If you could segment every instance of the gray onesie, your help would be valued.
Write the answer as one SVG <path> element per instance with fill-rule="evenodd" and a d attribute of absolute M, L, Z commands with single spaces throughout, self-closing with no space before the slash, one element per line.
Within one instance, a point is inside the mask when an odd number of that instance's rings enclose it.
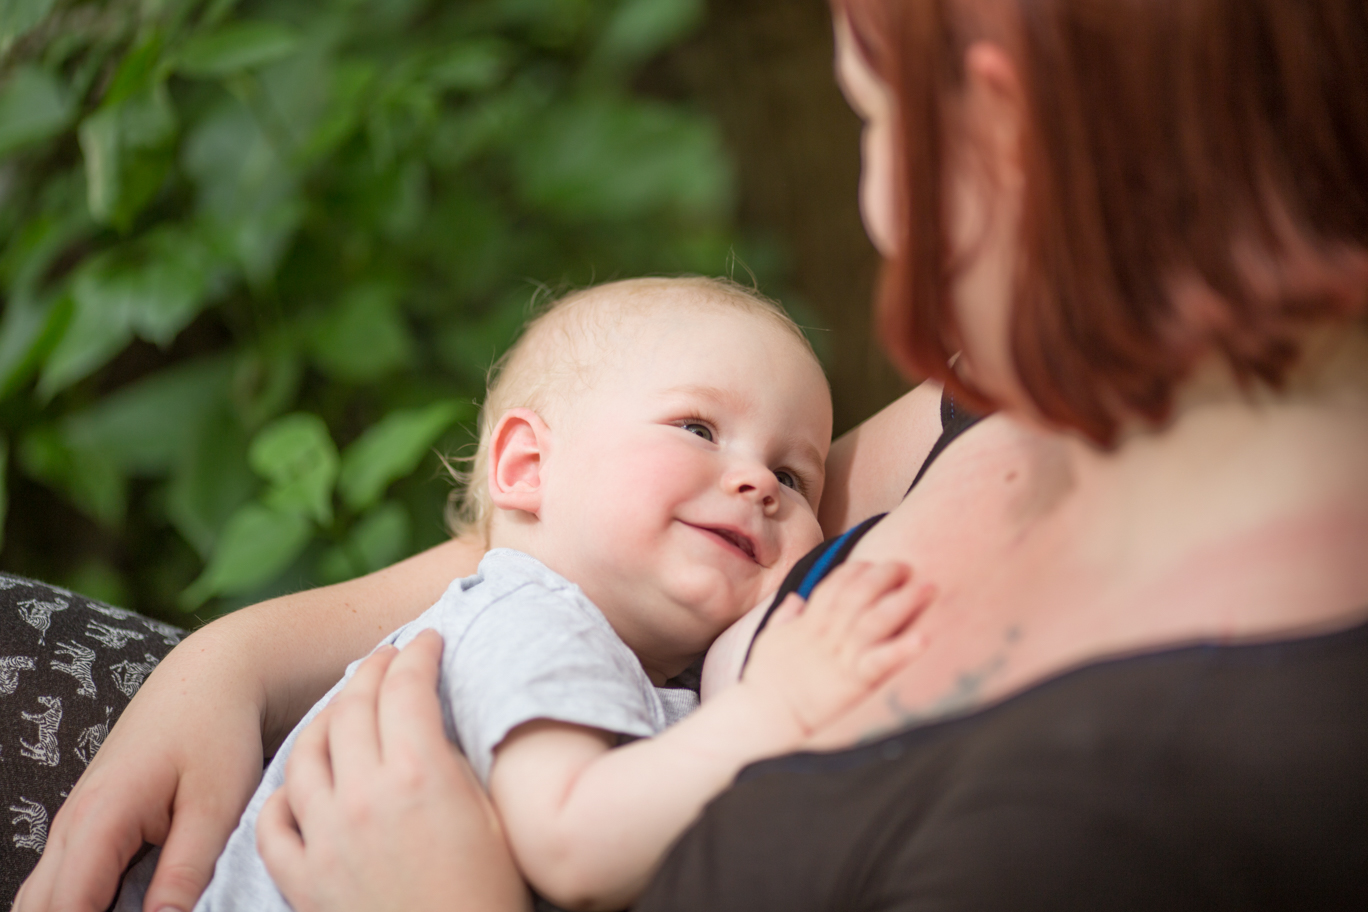
<path fill-rule="evenodd" d="M 439 690 L 448 735 L 459 745 L 482 783 L 487 784 L 493 750 L 514 727 L 535 719 L 551 719 L 605 730 L 636 738 L 653 736 L 697 707 L 697 695 L 688 690 L 654 688 L 636 657 L 579 588 L 527 554 L 507 549 L 494 549 L 484 557 L 475 575 L 455 581 L 428 611 L 381 641 L 401 647 L 425 628 L 437 629 L 444 637 Z M 269 764 L 261 782 L 217 862 L 211 882 L 194 912 L 225 912 L 235 910 L 286 910 L 290 908 L 268 875 L 256 849 L 255 823 L 263 803 L 283 783 L 285 763 L 298 734 L 353 674 L 359 662 L 304 717 Z M 117 912 L 138 912 L 156 862 L 154 851 L 129 873 L 115 908 Z"/>

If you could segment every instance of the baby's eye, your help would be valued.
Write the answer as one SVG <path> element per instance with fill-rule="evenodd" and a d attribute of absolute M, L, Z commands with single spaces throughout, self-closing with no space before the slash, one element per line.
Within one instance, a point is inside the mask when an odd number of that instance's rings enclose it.
<path fill-rule="evenodd" d="M 683 429 L 702 438 L 707 441 L 712 442 L 714 438 L 712 430 L 705 424 L 697 422 L 689 422 L 681 425 Z"/>
<path fill-rule="evenodd" d="M 780 469 L 775 471 L 776 478 L 781 485 L 797 490 L 801 490 L 800 482 L 795 475 L 788 471 Z"/>

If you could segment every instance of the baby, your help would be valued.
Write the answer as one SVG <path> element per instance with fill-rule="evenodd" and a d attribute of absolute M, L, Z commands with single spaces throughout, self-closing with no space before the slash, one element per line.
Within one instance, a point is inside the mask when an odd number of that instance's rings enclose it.
<path fill-rule="evenodd" d="M 521 870 L 540 895 L 565 908 L 623 909 L 639 894 L 669 846 L 703 806 L 748 762 L 797 748 L 813 729 L 870 690 L 915 644 L 907 629 L 921 605 L 910 585 L 846 596 L 801 612 L 797 601 L 776 615 L 757 642 L 744 678 L 693 713 L 695 693 L 665 684 L 689 668 L 722 631 L 775 590 L 792 564 L 822 539 L 816 515 L 831 427 L 830 396 L 822 370 L 801 332 L 776 305 L 731 283 L 704 279 L 636 279 L 571 294 L 532 322 L 496 372 L 486 400 L 464 519 L 492 545 L 474 576 L 456 581 L 433 607 L 384 641 L 401 647 L 424 628 L 444 635 L 441 694 L 448 730 L 488 789 Z M 261 805 L 279 785 L 296 735 L 330 698 L 314 707 L 276 755 L 221 857 L 197 910 L 288 909 L 256 852 L 255 825 Z M 119 907 L 135 908 L 136 888 L 126 887 Z"/>

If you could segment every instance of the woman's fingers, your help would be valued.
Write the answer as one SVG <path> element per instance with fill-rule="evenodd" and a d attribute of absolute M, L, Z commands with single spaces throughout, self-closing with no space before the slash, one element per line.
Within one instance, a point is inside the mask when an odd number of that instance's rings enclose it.
<path fill-rule="evenodd" d="M 377 703 L 381 684 L 398 651 L 391 646 L 382 646 L 363 661 L 353 676 L 333 699 L 330 707 L 331 719 L 327 725 L 332 773 L 337 780 L 344 781 L 353 776 L 368 777 L 381 760 L 381 749 L 377 721 Z"/>
<path fill-rule="evenodd" d="M 103 909 L 112 901 L 122 870 L 143 843 L 143 830 L 157 822 L 144 820 L 135 807 L 136 797 L 91 789 L 89 781 L 82 779 L 55 818 L 42 858 L 21 889 L 14 906 L 18 912 L 45 912 L 52 909 L 94 910 Z M 164 777 L 149 769 L 148 797 L 165 791 Z M 165 813 L 151 814 L 165 819 Z"/>
<path fill-rule="evenodd" d="M 326 707 L 298 734 L 287 762 L 285 783 L 276 794 L 284 794 L 294 813 L 305 819 L 316 820 L 318 816 L 309 814 L 309 810 L 317 805 L 329 802 L 335 787 L 331 756 L 330 729 L 332 721 L 332 707 Z"/>
<path fill-rule="evenodd" d="M 158 910 L 191 910 L 211 879 L 217 858 L 236 825 L 237 803 L 224 798 L 213 783 L 195 783 L 192 776 L 185 776 L 180 783 L 185 799 L 178 797 L 170 830 L 157 861 L 156 870 L 145 897 L 144 908 Z"/>
<path fill-rule="evenodd" d="M 377 909 L 438 910 L 457 908 L 471 912 L 508 912 L 529 908 L 526 890 L 506 846 L 496 815 L 465 761 L 445 739 L 436 687 L 441 649 L 440 637 L 424 633 L 400 652 L 368 660 L 328 708 L 297 737 L 286 772 L 285 786 L 267 802 L 258 821 L 258 845 L 268 870 L 292 906 L 302 912 L 373 912 Z M 355 738 L 364 742 L 359 753 L 379 759 L 363 776 L 358 763 L 350 774 L 331 776 L 358 747 Z M 347 717 L 365 711 L 372 713 L 370 727 Z"/>
<path fill-rule="evenodd" d="M 377 710 L 379 718 L 379 735 L 383 753 L 388 758 L 394 749 L 407 749 L 420 758 L 429 756 L 435 750 L 445 753 L 452 749 L 443 732 L 417 722 L 441 715 L 437 692 L 443 641 L 436 631 L 426 630 L 421 632 L 403 649 L 389 666 L 380 687 Z"/>
<path fill-rule="evenodd" d="M 177 652 L 160 665 L 131 703 L 52 822 L 47 847 L 15 907 L 23 912 L 70 910 L 99 912 L 110 905 L 125 867 L 146 842 L 163 846 L 160 862 L 146 896 L 147 908 L 191 909 L 208 882 L 217 858 L 261 773 L 260 714 L 254 704 L 212 704 L 218 693 L 209 695 L 214 711 L 183 712 L 166 694 L 178 695 L 183 678 L 174 674 Z"/>
<path fill-rule="evenodd" d="M 307 900 L 310 895 L 307 883 L 301 882 L 307 875 L 305 865 L 305 844 L 287 798 L 286 790 L 282 788 L 276 791 L 264 804 L 257 820 L 257 847 L 267 871 L 285 894 Z M 313 912 L 306 904 L 303 908 L 296 906 L 296 912 Z"/>

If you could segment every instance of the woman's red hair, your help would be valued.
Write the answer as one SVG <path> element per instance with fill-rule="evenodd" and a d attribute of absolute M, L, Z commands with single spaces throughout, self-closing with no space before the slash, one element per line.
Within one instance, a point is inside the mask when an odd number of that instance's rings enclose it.
<path fill-rule="evenodd" d="M 972 403 L 993 405 L 946 366 L 960 346 L 951 293 L 954 276 L 944 197 L 949 156 L 957 153 L 952 103 L 963 83 L 965 52 L 975 40 L 996 40 L 1016 62 L 1026 107 L 1022 236 L 1011 326 L 1011 349 L 1022 386 L 1046 419 L 1108 445 L 1130 415 L 1161 422 L 1170 411 L 1175 388 L 1204 356 L 1219 351 L 1242 381 L 1280 385 L 1299 356 L 1298 340 L 1306 326 L 1361 315 L 1368 292 L 1368 3 L 1353 0 L 832 0 L 870 66 L 892 88 L 899 120 L 898 255 L 886 262 L 878 318 L 890 355 L 907 372 L 938 378 Z"/>

